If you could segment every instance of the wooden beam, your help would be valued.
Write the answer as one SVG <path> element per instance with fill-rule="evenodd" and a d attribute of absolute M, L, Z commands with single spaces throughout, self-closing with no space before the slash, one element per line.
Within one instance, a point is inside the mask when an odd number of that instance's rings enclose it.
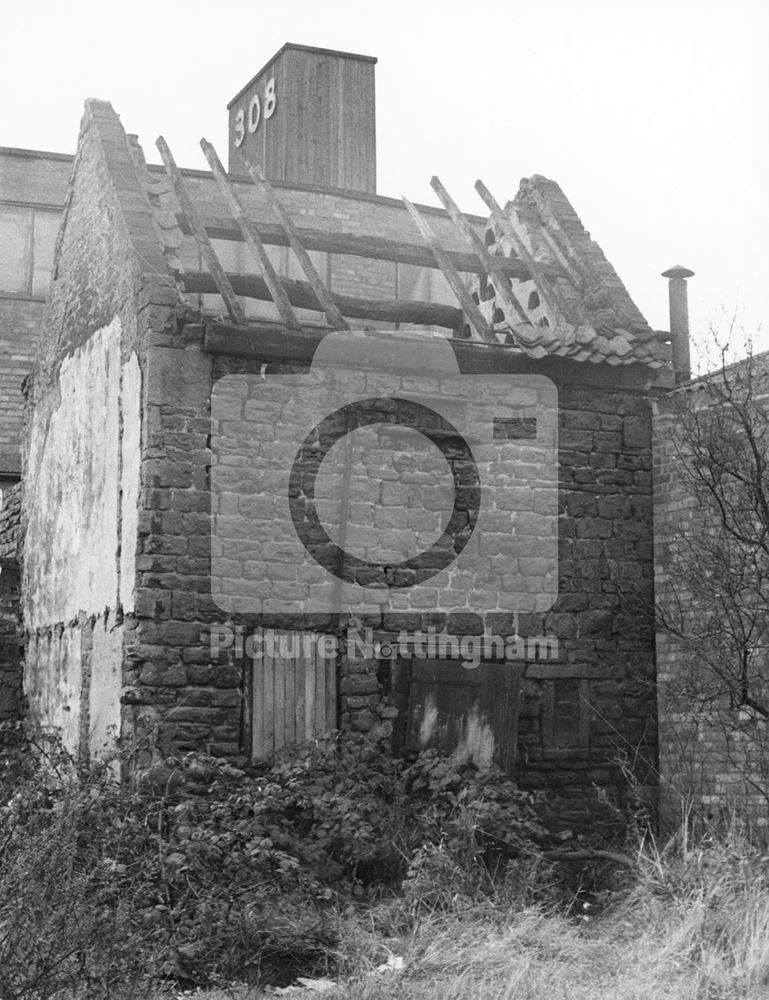
<path fill-rule="evenodd" d="M 342 314 L 351 318 L 371 320 L 379 322 L 411 324 L 442 327 L 454 330 L 460 327 L 463 311 L 453 306 L 410 300 L 380 300 L 366 299 L 333 293 L 333 299 Z M 264 278 L 259 275 L 246 275 L 228 274 L 228 279 L 238 295 L 270 302 L 272 296 Z M 294 307 L 322 311 L 322 307 L 310 285 L 304 282 L 281 278 L 280 282 L 290 302 Z M 211 275 L 206 272 L 185 272 L 181 277 L 185 290 L 192 293 L 216 293 L 217 287 Z"/>
<path fill-rule="evenodd" d="M 496 200 L 480 179 L 476 181 L 475 188 L 492 213 L 492 220 L 504 233 L 510 241 L 516 253 L 527 266 L 534 281 L 540 297 L 557 323 L 563 318 L 563 310 L 558 300 L 557 294 L 548 283 L 542 268 L 529 251 L 521 232 L 521 227 L 516 215 L 510 219 L 505 216 Z"/>
<path fill-rule="evenodd" d="M 247 217 L 239 198 L 230 184 L 223 167 L 213 146 L 202 138 L 200 144 L 221 192 L 227 201 L 249 249 L 257 264 L 261 269 L 268 289 L 282 319 L 286 326 L 293 329 L 299 329 L 301 325 L 291 305 L 259 235 L 252 223 Z"/>
<path fill-rule="evenodd" d="M 558 261 L 568 274 L 576 288 L 582 289 L 591 283 L 589 269 L 583 266 L 584 256 L 580 254 L 568 234 L 563 228 L 559 220 L 535 186 L 531 185 L 528 191 L 528 196 L 533 199 L 542 221 L 542 234 Z"/>
<path fill-rule="evenodd" d="M 447 256 L 432 229 L 413 204 L 404 197 L 403 201 L 414 222 L 433 253 L 437 262 L 445 277 L 458 299 L 471 325 L 482 340 L 488 343 L 496 343 L 497 339 L 492 328 L 480 311 L 453 264 Z"/>
<path fill-rule="evenodd" d="M 464 236 L 489 275 L 495 279 L 495 290 L 510 312 L 517 314 L 520 320 L 525 323 L 532 322 L 514 293 L 509 278 L 502 269 L 500 259 L 490 254 L 485 245 L 451 197 L 437 176 L 432 176 L 431 185 L 438 196 L 459 232 Z"/>
<path fill-rule="evenodd" d="M 506 345 L 446 338 L 456 357 L 461 372 L 469 374 L 498 374 L 503 372 L 546 375 L 562 392 L 567 387 L 604 390 L 609 377 L 613 389 L 637 391 L 639 387 L 667 389 L 672 387 L 672 374 L 663 368 L 651 369 L 643 362 L 614 366 L 607 372 L 607 365 L 587 363 L 560 356 L 550 356 L 534 359 L 519 349 Z M 202 339 L 204 351 L 212 355 L 244 358 L 257 364 L 277 362 L 282 364 L 288 362 L 303 367 L 309 367 L 318 345 L 328 333 L 327 328 L 307 327 L 300 331 L 289 331 L 277 322 L 251 322 L 245 327 L 238 327 L 222 321 L 191 323 L 186 328 L 191 339 Z M 530 668 L 544 679 L 549 679 L 555 669 L 563 669 L 562 665 L 545 665 L 546 674 L 535 664 Z"/>
<path fill-rule="evenodd" d="M 297 232 L 305 249 L 389 261 L 434 269 L 438 269 L 438 265 L 428 247 L 366 235 L 327 231 L 297 227 Z M 204 221 L 209 238 L 235 242 L 243 242 L 242 232 L 230 219 L 207 217 Z M 274 223 L 259 221 L 253 223 L 265 245 L 289 246 L 289 241 L 282 227 Z M 458 271 L 464 273 L 483 274 L 487 271 L 474 254 L 447 250 L 445 252 Z M 520 259 L 498 256 L 499 266 L 508 277 L 523 280 L 531 280 L 529 269 Z M 548 263 L 541 263 L 540 268 L 544 274 L 556 277 L 568 277 L 567 271 Z M 191 230 L 183 216 L 178 216 L 178 223 L 184 234 L 191 235 Z"/>
<path fill-rule="evenodd" d="M 245 313 L 236 298 L 193 203 L 187 192 L 182 175 L 163 136 L 159 136 L 156 143 L 168 175 L 187 221 L 200 248 L 210 272 L 216 284 L 216 292 L 221 295 L 231 319 L 238 324 L 245 322 Z"/>
<path fill-rule="evenodd" d="M 290 360 L 299 365 L 309 366 L 318 346 L 328 331 L 324 328 L 307 328 L 300 331 L 288 330 L 281 324 L 275 322 L 253 323 L 240 327 L 213 322 L 193 325 L 193 329 L 201 333 L 203 340 L 203 350 L 207 353 L 218 356 L 240 357 L 260 363 L 276 361 L 283 362 Z"/>
<path fill-rule="evenodd" d="M 345 330 L 349 329 L 326 286 L 320 277 L 301 241 L 298 231 L 289 215 L 264 175 L 257 167 L 245 160 L 247 170 L 256 184 L 261 187 L 273 212 L 283 229 L 304 273 L 332 327 L 337 330 Z"/>

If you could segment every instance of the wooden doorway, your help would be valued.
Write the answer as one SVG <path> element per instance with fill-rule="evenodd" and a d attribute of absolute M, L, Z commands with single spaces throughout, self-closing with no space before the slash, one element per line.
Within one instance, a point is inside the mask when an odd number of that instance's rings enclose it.
<path fill-rule="evenodd" d="M 519 706 L 522 666 L 518 664 L 485 661 L 473 669 L 466 669 L 460 661 L 452 659 L 424 659 L 415 657 L 398 659 L 393 666 L 392 696 L 394 705 L 400 711 L 394 726 L 393 746 L 397 754 L 409 756 L 428 748 L 435 748 L 465 756 L 482 769 L 494 763 L 508 774 L 513 774 L 516 756 Z"/>
<path fill-rule="evenodd" d="M 324 740 L 338 725 L 337 684 L 337 658 L 323 655 L 324 646 L 321 634 L 298 631 L 257 629 L 259 641 L 253 644 L 260 654 L 252 660 L 251 685 L 248 700 L 250 704 L 250 739 L 251 757 L 267 761 L 286 746 Z"/>

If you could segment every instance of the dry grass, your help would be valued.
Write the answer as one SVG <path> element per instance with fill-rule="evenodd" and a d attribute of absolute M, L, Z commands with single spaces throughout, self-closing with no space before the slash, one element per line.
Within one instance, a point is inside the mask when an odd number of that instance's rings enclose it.
<path fill-rule="evenodd" d="M 302 990 L 307 999 L 321 995 L 327 1000 L 728 1000 L 769 998 L 769 897 L 764 889 L 754 889 L 719 906 L 717 889 L 712 893 L 694 893 L 687 906 L 682 901 L 643 896 L 639 890 L 624 904 L 594 922 L 581 923 L 529 909 L 505 917 L 485 911 L 422 918 L 409 937 L 398 942 L 389 938 L 389 946 L 404 956 L 404 972 L 377 973 L 375 962 L 387 960 L 387 950 L 380 946 L 378 958 L 371 957 L 377 950 L 358 923 L 349 928 L 348 947 L 357 954 L 353 973 L 334 990 L 321 994 Z M 246 989 L 196 995 L 203 1000 L 253 1000 L 266 995 Z"/>
<path fill-rule="evenodd" d="M 639 856 L 634 886 L 597 918 L 572 919 L 531 908 L 505 910 L 489 905 L 422 914 L 408 933 L 397 936 L 397 923 L 404 913 L 395 906 L 347 918 L 343 936 L 345 974 L 334 990 L 321 994 L 302 990 L 308 1000 L 317 995 L 332 1000 L 572 1000 L 769 1000 L 769 860 L 733 831 L 724 841 L 664 854 L 649 846 Z M 376 972 L 376 966 L 387 959 L 388 948 L 405 959 L 403 972 Z M 205 1000 L 255 1000 L 259 993 L 247 991 L 209 994 Z"/>
<path fill-rule="evenodd" d="M 712 934 L 706 900 L 689 910 L 669 905 L 636 906 L 634 912 L 624 910 L 583 926 L 529 909 L 505 921 L 476 915 L 422 921 L 404 953 L 406 969 L 403 974 L 360 974 L 338 990 L 324 995 L 333 1000 L 522 1000 L 712 1000 L 769 997 L 769 902 L 766 896 L 748 901 L 742 915 L 728 914 L 729 928 L 723 936 Z"/>

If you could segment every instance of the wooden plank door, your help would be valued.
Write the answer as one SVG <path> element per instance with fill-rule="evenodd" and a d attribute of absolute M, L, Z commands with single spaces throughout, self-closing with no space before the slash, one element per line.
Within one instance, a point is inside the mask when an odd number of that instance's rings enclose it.
<path fill-rule="evenodd" d="M 396 661 L 393 680 L 393 700 L 400 713 L 395 726 L 394 745 L 397 752 L 409 755 L 428 748 L 436 748 L 468 758 L 480 768 L 486 768 L 493 763 L 509 773 L 513 772 L 516 757 L 521 667 L 510 663 L 482 662 L 476 669 L 466 669 L 457 660 L 412 658 Z"/>
<path fill-rule="evenodd" d="M 253 660 L 251 688 L 251 752 L 254 759 L 268 760 L 284 748 L 291 745 L 324 740 L 337 726 L 337 666 L 335 658 L 324 658 L 318 655 L 320 636 L 314 633 L 270 630 L 273 636 L 272 649 L 264 640 L 254 646 L 262 651 L 262 658 Z"/>

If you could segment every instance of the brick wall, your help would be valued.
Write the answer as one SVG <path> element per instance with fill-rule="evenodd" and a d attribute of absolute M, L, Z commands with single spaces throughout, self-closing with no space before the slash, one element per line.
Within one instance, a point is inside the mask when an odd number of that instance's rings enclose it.
<path fill-rule="evenodd" d="M 665 826 L 676 827 L 685 815 L 691 822 L 727 820 L 734 809 L 760 826 L 767 825 L 767 725 L 761 714 L 740 703 L 739 684 L 723 680 L 734 676 L 745 648 L 732 638 L 750 620 L 738 614 L 729 596 L 728 573 L 711 586 L 706 580 L 713 573 L 706 539 L 725 540 L 719 517 L 701 486 L 698 491 L 688 487 L 681 456 L 692 455 L 683 429 L 695 410 L 704 435 L 718 406 L 706 377 L 676 391 L 656 404 L 654 420 L 654 490 L 655 590 L 659 611 L 656 641 L 658 696 L 661 821 Z M 730 368 L 729 378 L 738 395 L 752 365 L 753 393 L 751 404 L 767 408 L 767 354 Z M 757 701 L 766 701 L 766 627 L 758 617 L 752 627 L 752 644 L 758 644 L 758 673 L 752 676 L 750 691 Z M 738 600 L 746 609 L 759 591 L 751 581 L 747 551 L 731 543 L 724 558 L 737 560 L 746 592 Z M 765 450 L 765 422 L 753 423 L 760 449 Z M 748 456 L 743 467 L 749 474 L 753 464 Z M 714 384 L 722 379 L 718 371 L 709 377 Z M 714 669 L 723 671 L 720 680 Z"/>
<path fill-rule="evenodd" d="M 53 254 L 53 241 L 61 207 L 64 201 L 73 157 L 61 154 L 0 147 L 0 225 L 5 221 L 3 249 L 6 267 L 0 270 L 0 349 L 3 362 L 0 371 L 0 475 L 18 475 L 20 471 L 20 451 L 23 405 L 21 385 L 23 379 L 33 368 L 42 335 L 42 325 Z"/>

